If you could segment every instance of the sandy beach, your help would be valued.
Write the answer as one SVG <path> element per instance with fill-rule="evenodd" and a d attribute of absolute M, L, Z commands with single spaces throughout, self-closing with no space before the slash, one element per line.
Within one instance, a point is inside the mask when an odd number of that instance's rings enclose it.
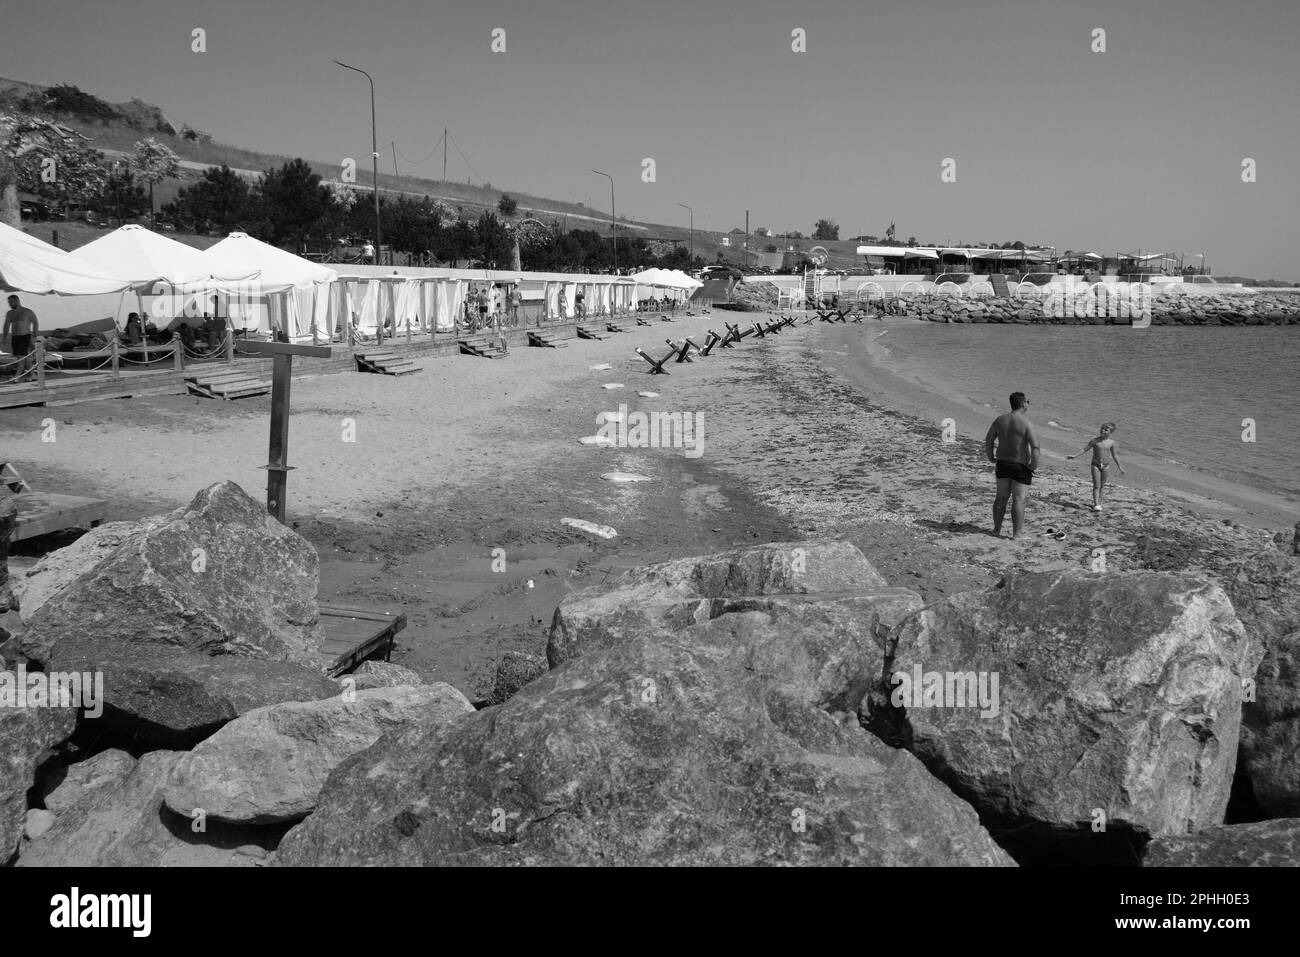
<path fill-rule="evenodd" d="M 1132 468 L 1100 516 L 1090 510 L 1088 475 L 1050 444 L 1029 506 L 1027 534 L 1015 542 L 991 536 L 992 469 L 964 427 L 954 444 L 941 440 L 943 400 L 887 373 L 870 356 L 869 344 L 889 324 L 801 325 L 653 376 L 633 346 L 661 356 L 664 337 L 702 336 L 726 322 L 765 316 L 717 312 L 619 335 L 602 342 L 571 340 L 560 350 L 517 348 L 503 362 L 452 356 L 424 360 L 419 375 L 395 378 L 346 373 L 293 381 L 289 521 L 321 551 L 321 598 L 406 612 L 410 622 L 392 659 L 479 697 L 485 692 L 495 658 L 506 649 L 541 653 L 553 609 L 562 595 L 638 564 L 760 541 L 822 537 L 846 538 L 864 551 L 891 582 L 915 589 L 928 599 L 993 583 L 1010 568 L 1089 567 L 1103 548 L 1108 568 L 1218 569 L 1290 526 L 1284 507 L 1229 489 L 1224 494 Z M 6 453 L 35 488 L 108 499 L 113 518 L 127 519 L 184 505 L 201 487 L 229 478 L 260 499 L 265 485 L 269 397 L 231 402 L 170 396 L 0 411 Z M 664 448 L 605 448 L 578 442 L 622 403 L 632 411 L 696 413 L 703 423 L 702 456 Z M 57 543 L 48 541 L 19 545 L 10 561 L 18 584 L 25 565 Z M 565 516 L 614 527 L 619 535 L 607 541 L 564 526 Z M 619 485 L 600 477 L 619 470 L 649 479 Z M 56 421 L 56 442 L 41 441 L 46 419 Z"/>

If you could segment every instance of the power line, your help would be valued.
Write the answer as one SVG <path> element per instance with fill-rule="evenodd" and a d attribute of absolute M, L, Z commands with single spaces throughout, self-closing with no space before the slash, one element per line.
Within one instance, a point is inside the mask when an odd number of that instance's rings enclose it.
<path fill-rule="evenodd" d="M 474 175 L 479 179 L 481 184 L 485 184 L 486 180 L 480 175 L 465 156 L 461 150 L 453 135 L 450 140 L 456 151 L 461 157 Z"/>
<path fill-rule="evenodd" d="M 413 160 L 403 154 L 398 149 L 398 153 L 402 161 L 410 165 L 419 165 L 427 161 L 435 155 L 441 147 L 443 138 L 441 136 L 438 142 L 433 149 L 424 157 L 418 160 Z"/>

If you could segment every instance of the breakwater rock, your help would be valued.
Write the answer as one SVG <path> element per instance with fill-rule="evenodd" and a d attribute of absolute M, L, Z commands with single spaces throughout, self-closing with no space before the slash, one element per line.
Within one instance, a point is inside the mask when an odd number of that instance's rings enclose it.
<path fill-rule="evenodd" d="M 1135 301 L 1121 295 L 1109 296 L 1090 287 L 1079 287 L 1076 291 L 1053 297 L 1035 298 L 1032 294 L 1022 297 L 921 295 L 897 299 L 900 314 L 935 322 L 984 323 L 1127 325 L 1149 319 L 1152 325 L 1277 325 L 1300 324 L 1300 294 L 1284 293 L 1203 294 L 1189 293 L 1157 294 Z"/>
<path fill-rule="evenodd" d="M 1121 860 L 1146 838 L 1179 835 L 1221 824 L 1225 819 L 1237 758 L 1244 684 L 1252 678 L 1263 654 L 1262 644 L 1248 637 L 1222 588 L 1192 575 L 1158 572 L 1103 573 L 1031 572 L 1012 574 L 991 590 L 954 595 L 907 618 L 891 635 L 884 681 L 867 702 L 868 727 L 913 752 L 960 796 L 972 803 L 1022 862 L 1054 845 L 1053 860 L 1101 861 L 1113 854 Z"/>

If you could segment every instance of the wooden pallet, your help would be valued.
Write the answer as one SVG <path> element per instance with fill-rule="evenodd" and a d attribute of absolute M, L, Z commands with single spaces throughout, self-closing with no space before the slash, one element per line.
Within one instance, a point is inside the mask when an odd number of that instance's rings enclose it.
<path fill-rule="evenodd" d="M 604 330 L 604 328 L 593 323 L 579 324 L 575 327 L 578 338 L 602 340 L 611 338 L 610 334 Z"/>
<path fill-rule="evenodd" d="M 328 674 L 333 677 L 352 670 L 382 649 L 385 661 L 389 659 L 396 635 L 407 626 L 406 614 L 392 614 L 370 609 L 322 602 L 319 606 L 321 624 L 325 635 L 322 647 Z"/>
<path fill-rule="evenodd" d="M 632 332 L 636 326 L 636 321 L 627 319 L 610 319 L 606 321 L 606 329 L 612 333 Z"/>
<path fill-rule="evenodd" d="M 558 331 L 527 330 L 527 337 L 529 346 L 555 348 L 562 348 L 567 346 L 566 342 L 561 341 L 562 337 Z"/>
<path fill-rule="evenodd" d="M 188 391 L 195 395 L 226 400 L 266 394 L 271 391 L 271 383 L 245 371 L 232 370 L 227 367 L 227 371 L 215 372 L 198 372 L 186 374 L 185 381 Z"/>
<path fill-rule="evenodd" d="M 509 355 L 508 351 L 500 349 L 498 343 L 491 340 L 486 336 L 476 336 L 456 339 L 462 354 L 470 355 L 485 358 L 502 358 Z"/>
<path fill-rule="evenodd" d="M 356 353 L 355 358 L 358 371 L 395 376 L 417 373 L 423 370 L 412 361 L 394 350 L 369 350 L 364 353 Z"/>
<path fill-rule="evenodd" d="M 10 541 L 19 541 L 70 528 L 94 527 L 106 519 L 109 503 L 98 499 L 44 492 L 26 491 L 10 495 L 17 509 Z M 0 494 L 11 494 L 1 490 Z"/>

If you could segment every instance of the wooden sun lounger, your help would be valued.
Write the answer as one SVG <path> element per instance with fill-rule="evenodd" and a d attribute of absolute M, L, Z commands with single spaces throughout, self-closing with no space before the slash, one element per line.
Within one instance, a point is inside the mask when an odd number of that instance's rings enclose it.
<path fill-rule="evenodd" d="M 396 635 L 407 626 L 406 614 L 392 614 L 370 609 L 322 602 L 319 606 L 321 624 L 325 633 L 322 649 L 329 676 L 336 676 L 355 669 L 360 663 L 382 650 L 385 661 L 389 660 Z"/>

